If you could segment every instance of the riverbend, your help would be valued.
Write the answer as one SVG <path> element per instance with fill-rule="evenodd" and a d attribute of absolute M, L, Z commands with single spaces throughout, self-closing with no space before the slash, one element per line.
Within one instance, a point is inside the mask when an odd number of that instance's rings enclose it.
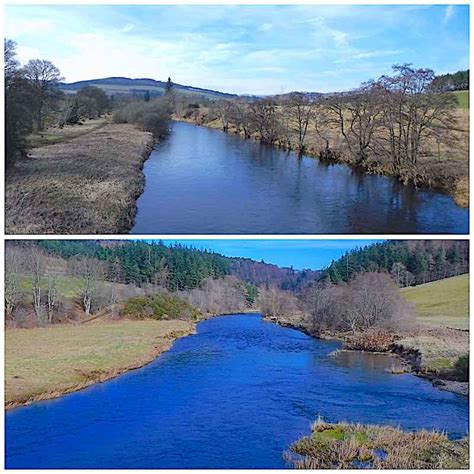
<path fill-rule="evenodd" d="M 445 430 L 452 439 L 464 436 L 468 429 L 468 402 L 466 398 L 434 388 L 429 382 L 409 374 L 394 375 L 372 361 L 366 363 L 362 357 L 349 361 L 329 356 L 340 346 L 340 342 L 317 340 L 295 330 L 264 321 L 260 316 L 247 314 L 218 317 L 199 323 L 196 334 L 178 340 L 169 351 L 147 366 L 56 400 L 44 401 L 9 411 L 6 416 L 6 466 L 12 468 L 285 468 L 283 453 L 297 438 L 310 433 L 310 424 L 320 415 L 330 422 L 344 421 L 399 426 L 407 431 L 425 428 Z"/>

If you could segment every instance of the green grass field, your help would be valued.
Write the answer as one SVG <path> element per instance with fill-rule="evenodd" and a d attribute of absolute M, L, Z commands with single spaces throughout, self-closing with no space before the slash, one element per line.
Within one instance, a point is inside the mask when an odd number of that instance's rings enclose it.
<path fill-rule="evenodd" d="M 78 278 L 72 277 L 58 276 L 56 281 L 58 294 L 66 298 L 75 298 L 80 296 L 81 289 L 82 285 L 82 281 Z M 32 281 L 31 277 L 24 276 L 20 278 L 20 283 L 21 289 L 24 294 L 30 295 L 32 291 Z M 100 281 L 99 286 L 110 286 L 110 283 Z M 43 283 L 43 287 L 47 289 L 47 282 L 45 277 Z"/>
<path fill-rule="evenodd" d="M 402 295 L 410 302 L 414 303 L 418 321 L 430 324 L 459 329 L 469 329 L 469 274 L 458 276 L 408 288 L 402 289 Z"/>
<path fill-rule="evenodd" d="M 456 95 L 458 102 L 460 108 L 469 109 L 469 91 L 467 90 L 465 91 L 455 91 L 454 94 Z"/>
<path fill-rule="evenodd" d="M 175 338 L 192 332 L 194 327 L 192 323 L 174 320 L 164 321 L 133 321 L 124 320 L 117 322 L 101 322 L 84 325 L 68 325 L 31 329 L 8 329 L 5 334 L 5 401 L 8 406 L 36 399 L 51 398 L 85 387 L 93 383 L 110 378 L 128 369 L 141 366 L 150 361 L 158 354 L 167 349 Z"/>

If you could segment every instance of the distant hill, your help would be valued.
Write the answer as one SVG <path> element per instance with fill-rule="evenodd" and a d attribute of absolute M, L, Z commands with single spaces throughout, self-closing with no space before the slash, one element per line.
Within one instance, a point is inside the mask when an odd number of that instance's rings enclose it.
<path fill-rule="evenodd" d="M 59 83 L 60 89 L 66 92 L 73 93 L 86 86 L 93 86 L 101 88 L 110 96 L 131 95 L 143 96 L 148 93 L 152 97 L 160 96 L 165 92 L 166 82 L 156 80 L 148 78 L 140 78 L 134 79 L 123 77 L 108 77 L 108 78 L 85 80 L 71 83 Z M 217 91 L 178 84 L 174 83 L 173 86 L 176 91 L 200 98 L 217 99 L 234 98 L 238 96 L 236 95 Z"/>
<path fill-rule="evenodd" d="M 454 73 L 450 73 L 442 75 L 436 76 L 432 84 L 435 90 L 442 91 L 462 91 L 469 90 L 469 70 L 462 70 Z"/>
<path fill-rule="evenodd" d="M 323 275 L 322 271 L 306 269 L 307 270 L 296 270 L 292 268 L 282 267 L 261 261 L 257 261 L 247 258 L 228 257 L 230 264 L 230 273 L 245 281 L 257 286 L 262 286 L 273 285 L 285 290 L 300 291 Z"/>
<path fill-rule="evenodd" d="M 182 245 L 165 246 L 161 243 L 149 243 L 142 241 L 124 241 L 96 240 L 92 241 L 58 240 L 40 240 L 36 243 L 52 256 L 60 257 L 67 260 L 73 257 L 91 257 L 108 262 L 115 278 L 116 272 L 115 264 L 119 262 L 121 279 L 122 283 L 132 283 L 139 286 L 151 281 L 161 267 L 165 266 L 169 269 L 168 280 L 170 289 L 191 289 L 196 287 L 206 278 L 210 276 L 217 278 L 230 274 L 254 285 L 274 285 L 282 289 L 298 291 L 304 288 L 308 284 L 320 277 L 321 272 L 312 270 L 296 270 L 246 258 L 228 257 L 216 253 Z"/>

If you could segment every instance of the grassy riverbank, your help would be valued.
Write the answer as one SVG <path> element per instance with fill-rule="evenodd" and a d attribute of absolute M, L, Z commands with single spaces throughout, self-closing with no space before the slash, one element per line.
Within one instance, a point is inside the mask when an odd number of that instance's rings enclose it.
<path fill-rule="evenodd" d="M 469 440 L 450 441 L 445 434 L 424 430 L 411 433 L 393 427 L 342 423 L 332 424 L 319 420 L 312 426 L 312 434 L 297 441 L 290 447 L 290 451 L 286 457 L 293 466 L 300 469 L 368 468 L 379 469 L 467 469 L 469 465 Z"/>
<path fill-rule="evenodd" d="M 459 358 L 469 353 L 469 275 L 466 274 L 400 290 L 402 295 L 415 306 L 417 324 L 409 330 L 403 332 L 397 345 L 405 351 L 418 353 L 417 369 L 423 374 L 434 376 L 438 375 L 443 376 L 453 369 Z"/>
<path fill-rule="evenodd" d="M 122 373 L 145 365 L 169 348 L 175 339 L 193 333 L 195 325 L 190 322 L 174 320 L 160 321 L 151 320 L 139 321 L 122 320 L 115 322 L 97 322 L 85 325 L 64 325 L 45 328 L 7 330 L 5 334 L 5 403 L 7 408 L 29 403 L 36 400 L 55 398 L 67 393 L 79 390 L 88 386 L 114 377 Z"/>
<path fill-rule="evenodd" d="M 132 227 L 136 209 L 136 200 L 143 190 L 144 182 L 142 167 L 151 150 L 153 143 L 152 135 L 128 124 L 114 124 L 99 120 L 89 122 L 85 125 L 68 126 L 63 129 L 50 129 L 41 136 L 30 136 L 31 146 L 40 145 L 31 149 L 27 158 L 17 161 L 7 173 L 5 199 L 6 211 L 5 218 L 7 234 L 102 234 L 127 232 Z"/>
<path fill-rule="evenodd" d="M 325 137 L 331 142 L 334 149 L 339 155 L 330 160 L 334 162 L 364 169 L 368 173 L 395 177 L 404 183 L 416 181 L 417 186 L 432 188 L 439 190 L 451 195 L 459 206 L 468 207 L 469 203 L 469 109 L 465 107 L 465 94 L 459 96 L 459 107 L 453 112 L 457 122 L 456 127 L 453 131 L 454 137 L 452 146 L 438 146 L 433 142 L 420 156 L 417 163 L 414 177 L 407 178 L 394 172 L 391 161 L 386 157 L 379 156 L 375 159 L 371 159 L 361 166 L 347 150 L 338 128 L 334 126 L 325 131 Z M 175 120 L 188 122 L 214 129 L 222 130 L 222 120 L 214 117 L 211 110 L 204 105 L 199 108 L 188 113 L 184 116 L 174 116 Z M 305 155 L 319 158 L 321 152 L 325 147 L 325 142 L 318 134 L 314 133 L 316 122 L 312 121 L 308 127 L 308 134 L 306 140 Z M 298 150 L 298 141 L 295 133 L 285 129 L 284 136 L 278 137 L 273 144 L 277 147 L 292 150 Z M 234 125 L 230 124 L 228 133 L 241 134 Z M 258 141 L 258 136 L 255 132 L 251 138 Z"/>

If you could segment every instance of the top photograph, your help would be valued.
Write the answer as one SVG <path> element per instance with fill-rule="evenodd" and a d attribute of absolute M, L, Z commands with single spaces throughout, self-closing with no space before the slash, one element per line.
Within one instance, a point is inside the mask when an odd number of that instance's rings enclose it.
<path fill-rule="evenodd" d="M 7 5 L 4 38 L 5 70 L 5 232 L 10 235 L 161 234 L 469 234 L 469 5 L 51 5 Z"/>

